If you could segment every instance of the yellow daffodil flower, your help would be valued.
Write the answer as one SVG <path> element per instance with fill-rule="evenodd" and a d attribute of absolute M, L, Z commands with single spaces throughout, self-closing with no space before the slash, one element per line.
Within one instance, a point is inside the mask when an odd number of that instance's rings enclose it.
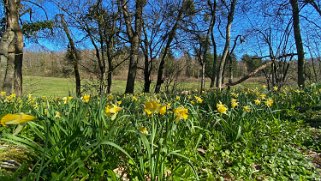
<path fill-rule="evenodd" d="M 2 116 L 1 123 L 4 126 L 12 124 L 16 125 L 17 124 L 21 124 L 31 121 L 35 120 L 36 118 L 33 116 L 22 113 L 17 113 L 19 114 L 8 114 L 3 117 Z"/>
<path fill-rule="evenodd" d="M 55 114 L 55 118 L 61 118 L 61 115 L 59 111 L 56 111 Z"/>
<path fill-rule="evenodd" d="M 148 135 L 148 131 L 146 127 L 142 126 L 139 128 L 139 132 L 143 134 Z"/>
<path fill-rule="evenodd" d="M 220 100 L 218 104 L 217 102 L 216 108 L 217 106 L 217 111 L 222 114 L 226 114 L 228 109 L 224 104 L 223 105 L 221 101 Z"/>
<path fill-rule="evenodd" d="M 231 99 L 231 107 L 234 108 L 238 106 L 239 102 L 237 102 L 237 99 Z"/>
<path fill-rule="evenodd" d="M 274 86 L 273 89 L 274 91 L 278 91 L 278 87 L 276 86 Z"/>
<path fill-rule="evenodd" d="M 244 112 L 250 112 L 251 110 L 252 109 L 248 106 L 244 106 L 243 109 Z"/>
<path fill-rule="evenodd" d="M 2 91 L 1 90 L 0 95 L 1 97 L 5 97 L 6 96 L 6 92 Z"/>
<path fill-rule="evenodd" d="M 122 110 L 122 108 L 118 106 L 113 104 L 114 105 L 107 105 L 105 109 L 105 112 L 108 116 L 118 114 L 118 112 Z"/>
<path fill-rule="evenodd" d="M 178 121 L 184 119 L 182 120 L 186 120 L 188 117 L 188 109 L 187 109 L 182 106 L 179 107 L 173 110 L 174 114 L 176 118 L 175 120 Z"/>
<path fill-rule="evenodd" d="M 74 98 L 71 96 L 68 97 L 64 97 L 61 99 L 65 102 L 63 103 L 66 104 Z"/>
<path fill-rule="evenodd" d="M 138 98 L 136 96 L 132 96 L 132 101 L 136 102 L 137 100 L 138 102 Z"/>
<path fill-rule="evenodd" d="M 233 92 L 231 93 L 231 97 L 236 98 L 234 99 L 238 98 L 238 94 Z"/>
<path fill-rule="evenodd" d="M 267 99 L 266 98 L 266 94 L 260 94 L 260 96 L 261 100 Z"/>
<path fill-rule="evenodd" d="M 268 98 L 265 103 L 267 107 L 271 107 L 273 103 L 273 99 L 269 98 Z"/>
<path fill-rule="evenodd" d="M 196 102 L 201 104 L 203 101 L 204 100 L 200 97 L 196 96 L 193 97 L 195 98 Z"/>
<path fill-rule="evenodd" d="M 83 98 L 81 98 L 84 103 L 88 103 L 90 99 L 90 95 L 86 94 L 83 96 L 81 97 Z"/>
<path fill-rule="evenodd" d="M 159 114 L 164 115 L 165 115 L 167 110 L 167 106 L 166 105 L 162 105 L 164 106 L 161 106 L 159 110 Z"/>
<path fill-rule="evenodd" d="M 260 105 L 261 104 L 261 100 L 260 99 L 256 99 L 255 101 L 254 99 L 254 103 L 257 105 Z"/>
<path fill-rule="evenodd" d="M 111 94 L 110 93 L 107 97 L 108 102 L 109 101 L 112 101 L 114 98 L 115 97 Z"/>
<path fill-rule="evenodd" d="M 159 113 L 159 112 L 161 105 L 161 104 L 156 101 L 147 101 L 149 102 L 145 102 L 144 107 L 144 112 L 149 116 L 155 113 Z"/>

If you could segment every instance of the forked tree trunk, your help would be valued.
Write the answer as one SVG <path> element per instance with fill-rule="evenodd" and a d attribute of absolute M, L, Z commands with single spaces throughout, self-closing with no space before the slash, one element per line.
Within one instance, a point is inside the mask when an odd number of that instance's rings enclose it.
<path fill-rule="evenodd" d="M 164 83 L 163 74 L 165 66 L 165 59 L 169 50 L 171 44 L 175 36 L 177 28 L 178 28 L 179 22 L 183 18 L 183 14 L 184 6 L 185 1 L 183 1 L 183 3 L 181 7 L 178 12 L 175 23 L 172 28 L 166 36 L 168 37 L 168 39 L 164 48 L 164 51 L 162 55 L 158 69 L 156 86 L 155 87 L 155 93 L 159 93 L 161 89 L 161 85 Z"/>
<path fill-rule="evenodd" d="M 130 58 L 129 63 L 127 80 L 125 93 L 134 93 L 135 82 L 137 67 L 138 61 L 139 47 L 141 40 L 141 38 L 143 19 L 142 15 L 143 11 L 143 7 L 145 6 L 146 2 L 147 1 L 138 1 L 138 0 L 135 2 L 134 25 L 134 29 L 132 26 L 133 23 L 132 20 L 130 13 L 127 8 L 127 4 L 128 3 L 123 0 L 118 0 L 119 10 L 120 8 L 122 12 L 124 17 L 126 28 L 126 30 L 130 45 Z"/>
<path fill-rule="evenodd" d="M 224 71 L 224 67 L 226 60 L 228 56 L 230 44 L 230 36 L 231 28 L 234 17 L 235 8 L 237 3 L 237 0 L 232 0 L 230 6 L 228 14 L 228 22 L 226 28 L 226 33 L 225 44 L 221 61 L 219 67 L 217 78 L 217 86 L 220 90 L 222 88 L 223 76 Z"/>

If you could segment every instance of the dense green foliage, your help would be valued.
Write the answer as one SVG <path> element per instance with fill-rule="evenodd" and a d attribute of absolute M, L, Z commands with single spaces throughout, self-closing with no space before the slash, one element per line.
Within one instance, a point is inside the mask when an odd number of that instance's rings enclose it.
<path fill-rule="evenodd" d="M 269 92 L 264 88 L 226 91 L 211 91 L 200 95 L 190 92 L 177 95 L 167 95 L 163 94 L 153 95 L 129 95 L 100 97 L 85 95 L 81 98 L 60 98 L 38 97 L 29 96 L 18 98 L 11 95 L 2 95 L 0 99 L 0 113 L 1 117 L 9 113 L 23 113 L 35 116 L 37 120 L 26 123 L 21 131 L 18 126 L 10 125 L 0 128 L 1 134 L 0 161 L 1 165 L 9 159 L 13 159 L 22 164 L 17 171 L 0 168 L 0 180 L 18 178 L 26 180 L 96 180 L 107 178 L 114 180 L 128 178 L 132 180 L 214 180 L 218 179 L 247 180 L 263 180 L 267 179 L 284 180 L 320 180 L 319 170 L 312 164 L 311 159 L 304 154 L 308 149 L 320 151 L 316 137 L 317 132 L 306 125 L 307 117 L 311 116 L 320 105 L 321 93 L 321 87 L 314 85 L 304 90 L 285 89 L 281 91 Z M 2 153 L 10 150 L 19 150 L 10 155 Z"/>

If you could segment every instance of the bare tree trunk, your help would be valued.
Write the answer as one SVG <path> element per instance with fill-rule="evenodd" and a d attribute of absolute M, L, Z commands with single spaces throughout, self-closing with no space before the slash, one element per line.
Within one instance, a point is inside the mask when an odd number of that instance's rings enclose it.
<path fill-rule="evenodd" d="M 296 0 L 290 0 L 291 5 L 292 7 L 292 11 L 293 25 L 295 42 L 298 56 L 298 86 L 302 88 L 304 88 L 304 81 L 305 83 L 304 74 L 304 51 L 303 46 L 300 29 L 299 10 L 298 1 Z"/>
<path fill-rule="evenodd" d="M 229 76 L 228 83 L 232 83 L 233 81 L 233 59 L 231 55 L 228 56 L 229 60 Z"/>
<path fill-rule="evenodd" d="M 108 94 L 111 93 L 112 81 L 112 71 L 108 71 L 107 76 L 107 92 Z M 109 64 L 109 66 L 113 66 L 111 65 Z"/>
<path fill-rule="evenodd" d="M 148 93 L 150 92 L 151 80 L 152 62 L 149 58 L 149 53 L 151 53 L 149 49 L 149 45 L 148 36 L 145 27 L 143 27 L 144 39 L 142 47 L 142 49 L 144 56 L 144 87 L 143 92 Z M 152 58 L 152 55 L 151 56 Z"/>
<path fill-rule="evenodd" d="M 232 24 L 234 17 L 235 8 L 237 3 L 237 0 L 232 0 L 230 6 L 228 14 L 228 22 L 226 28 L 226 33 L 225 44 L 221 61 L 219 66 L 219 70 L 217 78 L 217 86 L 220 90 L 222 87 L 223 77 L 224 67 L 226 60 L 228 56 L 230 43 L 230 33 Z"/>
<path fill-rule="evenodd" d="M 214 27 L 216 20 L 215 16 L 216 12 L 217 3 L 216 0 L 214 0 L 213 6 L 210 1 L 211 0 L 208 0 L 208 5 L 210 6 L 211 12 L 211 23 L 209 28 L 211 36 L 211 40 L 213 47 L 213 55 L 214 53 L 212 68 L 213 69 L 212 71 L 210 87 L 213 88 L 215 83 L 215 79 L 217 74 L 216 70 L 217 58 L 217 47 L 214 35 Z"/>
<path fill-rule="evenodd" d="M 204 59 L 202 63 L 201 64 L 202 68 L 201 72 L 202 70 L 201 74 L 202 72 L 201 79 L 201 85 L 200 92 L 201 94 L 205 87 L 205 65 L 206 65 L 204 61 Z"/>
<path fill-rule="evenodd" d="M 134 39 L 133 37 L 130 53 L 130 61 L 128 69 L 128 73 L 126 87 L 125 93 L 134 93 L 135 80 L 136 76 L 138 60 L 138 55 L 139 43 L 139 39 L 136 35 Z"/>
<path fill-rule="evenodd" d="M 225 85 L 227 86 L 234 86 L 243 82 L 257 74 L 259 72 L 263 70 L 270 65 L 271 65 L 272 61 L 270 61 L 262 65 L 250 73 L 244 76 L 240 79 L 234 82 L 230 82 Z"/>
<path fill-rule="evenodd" d="M 135 18 L 135 28 L 132 27 L 132 22 L 130 14 L 128 11 L 126 3 L 124 0 L 119 0 L 118 3 L 123 14 L 126 26 L 127 35 L 129 39 L 130 45 L 131 43 L 130 50 L 130 60 L 128 69 L 128 73 L 126 87 L 125 93 L 134 93 L 134 88 L 138 61 L 139 45 L 140 47 L 142 29 L 143 19 L 142 15 L 143 11 L 143 7 L 145 6 L 146 2 L 141 0 L 136 0 L 135 7 L 136 5 L 136 9 L 134 14 Z"/>
<path fill-rule="evenodd" d="M 112 63 L 113 58 L 112 57 L 111 52 L 112 54 L 112 48 L 111 48 L 109 43 L 107 42 L 106 41 L 107 49 L 107 53 L 108 65 L 107 80 L 107 92 L 108 94 L 111 93 L 112 82 L 113 70 L 114 72 L 114 67 Z"/>
<path fill-rule="evenodd" d="M 150 72 L 151 68 L 149 60 L 148 52 L 147 52 L 145 54 L 144 52 L 144 57 L 145 61 L 144 64 L 144 88 L 143 92 L 147 93 L 150 92 L 151 79 L 150 78 L 151 70 Z M 148 47 L 146 47 L 147 49 L 148 49 Z M 149 50 L 147 50 L 145 50 L 147 51 Z"/>
<path fill-rule="evenodd" d="M 70 47 L 70 49 L 72 56 L 72 60 L 74 70 L 76 86 L 76 96 L 79 97 L 81 96 L 81 82 L 79 70 L 78 66 L 78 62 L 80 59 L 79 53 L 78 52 L 75 46 L 75 44 L 70 34 L 70 32 L 68 28 L 67 24 L 64 19 L 64 16 L 62 15 L 60 15 L 62 27 L 68 39 Z"/>
<path fill-rule="evenodd" d="M 178 28 L 179 22 L 182 19 L 183 15 L 183 9 L 185 1 L 183 1 L 183 3 L 180 9 L 176 18 L 176 19 L 175 23 L 170 31 L 167 36 L 168 36 L 168 41 L 167 39 L 166 45 L 164 49 L 164 51 L 162 55 L 158 69 L 156 86 L 155 87 L 155 93 L 159 93 L 161 89 L 161 85 L 162 85 L 164 81 L 163 79 L 163 75 L 165 63 L 165 59 L 171 44 L 175 36 L 177 28 Z"/>
<path fill-rule="evenodd" d="M 308 45 L 308 49 L 310 53 L 311 60 L 313 73 L 314 75 L 315 82 L 318 82 L 318 75 L 316 70 L 315 59 L 309 46 Z"/>
<path fill-rule="evenodd" d="M 218 63 L 217 58 L 217 46 L 215 40 L 214 35 L 212 32 L 211 36 L 213 47 L 214 58 L 213 59 L 213 69 L 211 81 L 210 87 L 213 88 L 215 83 L 217 72 L 217 61 Z"/>
<path fill-rule="evenodd" d="M 89 26 L 86 23 L 85 28 L 85 30 L 87 33 L 91 42 L 95 49 L 95 55 L 97 59 L 99 70 L 99 94 L 101 95 L 103 92 L 104 88 L 103 83 L 104 85 L 105 69 L 105 58 L 102 56 L 105 54 L 101 53 L 105 50 L 101 49 L 102 45 L 101 44 L 100 48 L 99 48 L 94 39 L 94 36 L 90 30 Z M 100 34 L 100 38 L 102 36 L 101 32 Z"/>

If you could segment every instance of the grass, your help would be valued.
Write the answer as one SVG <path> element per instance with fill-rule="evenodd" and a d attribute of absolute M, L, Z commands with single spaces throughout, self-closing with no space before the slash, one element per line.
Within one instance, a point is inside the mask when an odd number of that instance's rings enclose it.
<path fill-rule="evenodd" d="M 24 80 L 23 87 L 24 93 L 25 95 L 32 94 L 38 96 L 67 96 L 70 92 L 72 95 L 75 91 L 74 90 L 74 81 L 73 79 L 65 78 L 43 77 L 37 76 L 25 76 L 23 82 Z"/>
<path fill-rule="evenodd" d="M 52 77 L 30 76 L 24 76 L 23 89 L 24 95 L 32 94 L 36 96 L 46 96 L 61 97 L 71 95 L 75 96 L 75 82 L 73 78 L 62 78 Z M 176 90 L 180 91 L 185 90 L 197 90 L 201 87 L 199 81 L 195 80 L 194 81 L 190 81 L 178 82 Z M 126 80 L 113 80 L 112 89 L 112 93 L 116 94 L 120 94 L 124 92 L 126 85 Z M 235 87 L 239 88 L 254 88 L 260 85 L 256 82 L 246 82 Z M 92 83 L 87 80 L 83 80 L 82 83 L 83 85 L 83 90 L 87 90 L 92 89 Z M 143 91 L 143 82 L 138 80 L 136 83 L 135 92 L 137 93 Z M 155 87 L 155 84 L 151 84 L 151 91 L 153 91 Z M 207 80 L 206 84 L 206 88 L 209 88 L 209 83 Z M 163 88 L 164 90 L 165 85 L 164 83 Z"/>
<path fill-rule="evenodd" d="M 25 95 L 32 94 L 36 96 L 46 96 L 61 97 L 71 95 L 75 95 L 75 82 L 73 78 L 63 78 L 51 77 L 31 76 L 24 76 L 23 90 Z M 125 89 L 126 85 L 126 80 L 113 80 L 112 89 L 112 93 L 116 94 L 123 93 Z M 177 85 L 178 90 L 194 90 L 199 88 L 199 83 L 195 81 L 193 82 L 182 82 Z M 143 82 L 137 80 L 135 90 L 137 92 L 143 92 Z M 87 83 L 89 83 L 84 89 L 88 90 L 93 88 L 91 84 L 88 80 L 82 80 L 83 86 Z M 155 85 L 153 83 L 150 90 L 154 90 Z"/>

